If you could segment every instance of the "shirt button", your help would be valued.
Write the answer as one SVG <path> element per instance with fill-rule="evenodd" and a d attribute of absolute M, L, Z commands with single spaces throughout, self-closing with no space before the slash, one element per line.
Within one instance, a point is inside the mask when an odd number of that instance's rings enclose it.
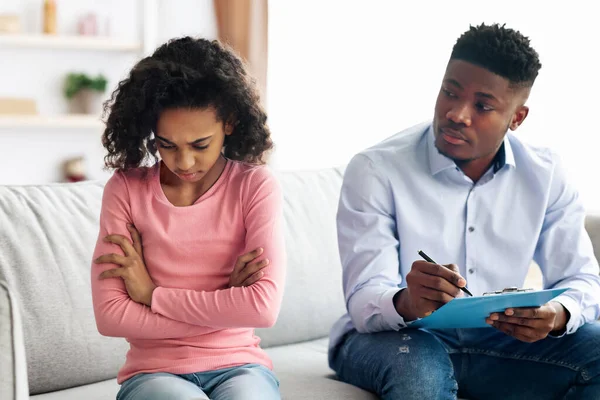
<path fill-rule="evenodd" d="M 472 226 L 470 226 L 468 229 L 469 232 L 472 232 L 476 229 Z"/>
<path fill-rule="evenodd" d="M 473 268 L 471 268 L 467 271 L 471 274 L 473 274 L 475 271 L 475 269 Z"/>

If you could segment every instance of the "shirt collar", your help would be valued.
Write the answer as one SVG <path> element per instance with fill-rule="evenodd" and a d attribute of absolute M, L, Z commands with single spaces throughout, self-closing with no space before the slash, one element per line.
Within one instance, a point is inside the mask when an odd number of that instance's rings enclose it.
<path fill-rule="evenodd" d="M 512 147 L 510 143 L 509 134 L 506 134 L 504 139 L 503 141 L 503 145 L 505 153 L 505 160 L 504 164 L 510 165 L 514 167 L 516 167 L 516 163 L 513 152 Z"/>
<path fill-rule="evenodd" d="M 435 138 L 433 130 L 433 125 L 430 125 L 427 135 L 427 143 L 429 159 L 430 169 L 432 175 L 435 175 L 444 170 L 457 167 L 452 160 L 441 154 L 439 152 L 435 146 Z"/>
<path fill-rule="evenodd" d="M 427 134 L 427 142 L 429 159 L 429 163 L 431 174 L 435 175 L 444 170 L 452 168 L 456 168 L 455 162 L 440 153 L 435 146 L 435 138 L 432 125 L 429 126 Z M 496 173 L 506 165 L 516 166 L 514 155 L 508 136 L 506 135 L 501 146 L 494 159 L 493 164 L 493 172 Z"/>

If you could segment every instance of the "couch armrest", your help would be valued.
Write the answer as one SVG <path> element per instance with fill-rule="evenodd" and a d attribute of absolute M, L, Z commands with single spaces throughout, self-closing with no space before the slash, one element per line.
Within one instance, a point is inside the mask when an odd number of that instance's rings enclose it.
<path fill-rule="evenodd" d="M 0 281 L 0 390 L 0 399 L 13 400 L 29 400 L 28 379 L 23 334 L 20 319 L 20 312 L 16 302 L 15 296 L 9 291 L 8 285 L 4 281 Z"/>
<path fill-rule="evenodd" d="M 600 261 L 600 213 L 591 213 L 587 215 L 585 223 L 585 227 L 590 237 L 593 246 L 596 259 Z"/>

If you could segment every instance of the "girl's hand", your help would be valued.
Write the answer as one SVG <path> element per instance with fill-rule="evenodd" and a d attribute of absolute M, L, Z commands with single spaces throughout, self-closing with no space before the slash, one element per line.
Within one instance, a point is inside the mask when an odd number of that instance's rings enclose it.
<path fill-rule="evenodd" d="M 149 275 L 144 262 L 141 238 L 140 234 L 133 225 L 128 224 L 127 228 L 130 231 L 133 244 L 125 237 L 121 235 L 110 235 L 104 238 L 104 241 L 116 244 L 122 248 L 124 255 L 114 254 L 105 254 L 93 261 L 98 264 L 109 263 L 119 264 L 118 268 L 107 270 L 100 274 L 99 279 L 118 278 L 122 278 L 130 298 L 134 301 L 151 307 L 152 294 L 156 286 Z"/>
<path fill-rule="evenodd" d="M 263 253 L 262 247 L 238 257 L 232 273 L 230 276 L 228 287 L 236 287 L 249 286 L 261 279 L 265 275 L 261 270 L 269 264 L 268 258 L 257 262 L 251 262 Z"/>

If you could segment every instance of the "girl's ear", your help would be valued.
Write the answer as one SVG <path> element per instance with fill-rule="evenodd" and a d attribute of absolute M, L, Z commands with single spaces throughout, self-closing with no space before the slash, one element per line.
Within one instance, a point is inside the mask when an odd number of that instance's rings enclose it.
<path fill-rule="evenodd" d="M 234 127 L 234 123 L 230 122 L 226 122 L 228 123 L 224 123 L 224 134 L 227 136 L 231 135 L 233 131 Z"/>

